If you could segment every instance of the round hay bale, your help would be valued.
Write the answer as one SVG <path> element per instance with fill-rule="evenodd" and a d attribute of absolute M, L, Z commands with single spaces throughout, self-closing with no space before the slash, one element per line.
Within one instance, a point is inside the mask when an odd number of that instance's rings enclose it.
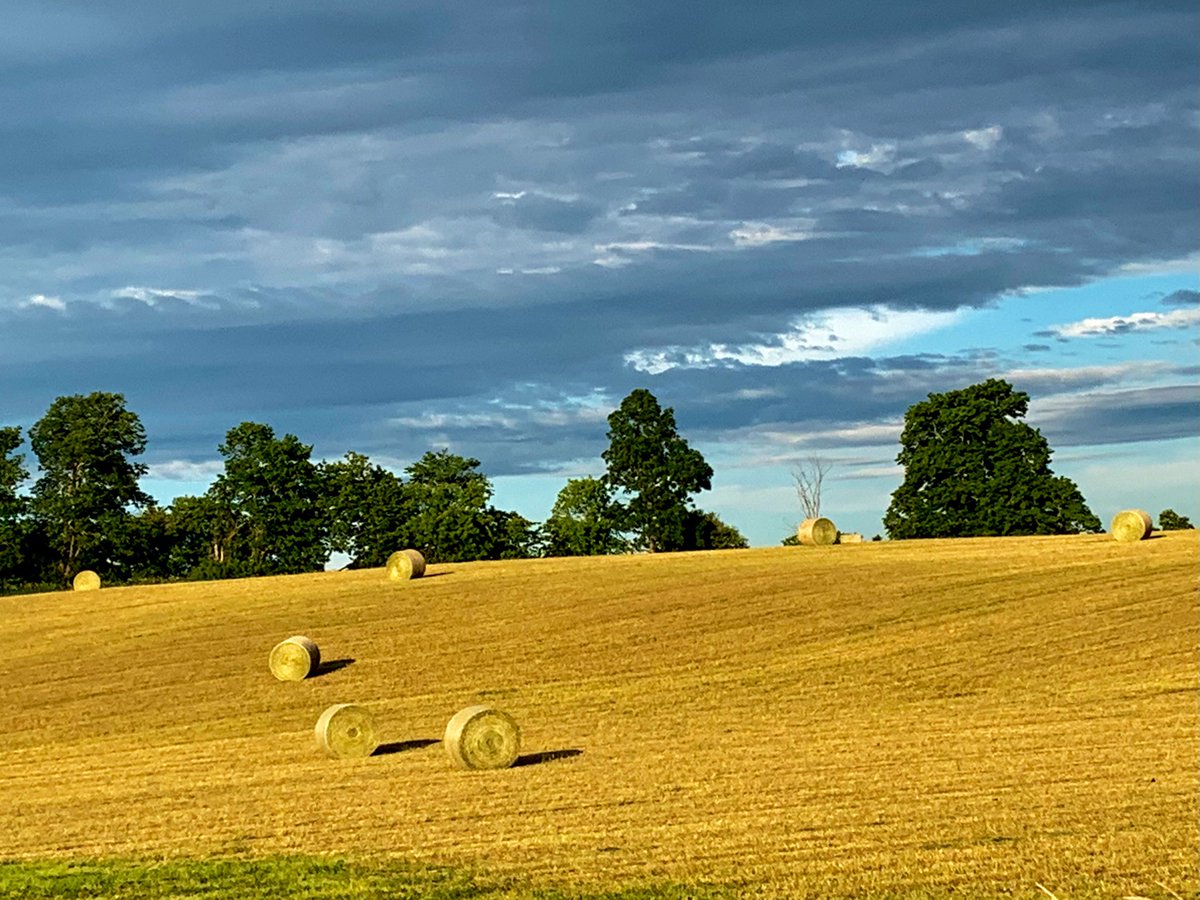
<path fill-rule="evenodd" d="M 800 543 L 807 546 L 818 546 L 833 545 L 837 540 L 839 532 L 836 526 L 830 519 L 822 517 L 806 518 L 798 527 L 797 536 Z"/>
<path fill-rule="evenodd" d="M 316 643 L 306 636 L 296 635 L 278 643 L 272 650 L 269 657 L 269 668 L 273 675 L 281 681 L 301 681 L 315 673 L 320 663 L 320 652 Z"/>
<path fill-rule="evenodd" d="M 317 720 L 315 731 L 317 746 L 328 756 L 334 758 L 360 758 L 370 756 L 378 746 L 377 730 L 372 714 L 364 707 L 352 704 L 342 703 L 328 707 Z"/>
<path fill-rule="evenodd" d="M 1110 532 L 1115 540 L 1123 542 L 1131 542 L 1143 540 L 1150 535 L 1153 529 L 1153 524 L 1150 515 L 1141 509 L 1132 509 L 1118 512 L 1113 518 L 1110 527 Z"/>
<path fill-rule="evenodd" d="M 461 769 L 498 769 L 511 767 L 517 758 L 520 746 L 520 729 L 514 719 L 505 712 L 483 705 L 478 705 L 465 708 L 454 715 L 446 726 L 443 742 L 451 762 Z"/>
<path fill-rule="evenodd" d="M 99 575 L 95 572 L 91 570 L 82 570 L 74 578 L 72 584 L 74 591 L 91 591 L 100 589 L 101 585 L 101 580 Z"/>
<path fill-rule="evenodd" d="M 414 548 L 397 551 L 390 555 L 386 563 L 387 575 L 392 581 L 405 581 L 423 576 L 425 571 L 425 561 L 423 555 Z"/>

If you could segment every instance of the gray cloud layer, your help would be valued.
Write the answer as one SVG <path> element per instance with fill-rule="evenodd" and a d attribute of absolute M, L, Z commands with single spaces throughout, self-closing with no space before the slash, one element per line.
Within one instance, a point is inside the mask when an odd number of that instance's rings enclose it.
<path fill-rule="evenodd" d="M 806 311 L 878 305 L 935 311 L 985 305 L 1020 287 L 1076 285 L 1129 264 L 1179 258 L 1195 251 L 1196 11 L 1193 4 L 760 4 L 425 4 L 272 2 L 255 0 L 180 11 L 149 2 L 13 4 L 0 56 L 0 379 L 9 420 L 31 421 L 61 392 L 119 389 L 146 420 L 158 458 L 209 458 L 225 429 L 244 418 L 268 421 L 336 455 L 349 448 L 403 459 L 450 441 L 485 459 L 488 472 L 529 471 L 599 452 L 605 427 L 595 410 L 648 380 L 623 362 L 631 350 L 770 340 Z M 961 386 L 1014 363 L 967 353 L 954 357 L 838 361 L 666 371 L 649 385 L 710 441 L 756 428 L 831 427 L 892 419 L 927 392 Z M 1079 443 L 1137 431 L 1140 422 L 1169 437 L 1194 430 L 1187 404 L 1125 402 L 1113 394 L 1110 418 L 1077 414 L 1061 436 Z M 1193 304 L 1196 292 L 1180 289 L 1163 303 Z"/>

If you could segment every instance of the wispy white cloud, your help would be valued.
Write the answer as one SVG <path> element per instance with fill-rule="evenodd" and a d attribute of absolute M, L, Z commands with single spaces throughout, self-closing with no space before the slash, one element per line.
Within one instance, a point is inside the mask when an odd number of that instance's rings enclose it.
<path fill-rule="evenodd" d="M 836 167 L 841 168 L 851 167 L 862 168 L 878 168 L 890 164 L 895 157 L 897 148 L 894 143 L 884 143 L 880 144 L 873 144 L 869 151 L 861 151 L 853 149 L 844 149 L 837 154 Z"/>
<path fill-rule="evenodd" d="M 19 305 L 23 308 L 40 307 L 55 310 L 61 312 L 65 312 L 66 308 L 65 302 L 59 297 L 36 294 L 31 296 L 24 302 Z"/>
<path fill-rule="evenodd" d="M 202 293 L 192 290 L 166 289 L 153 288 L 138 286 L 128 286 L 111 292 L 111 296 L 115 299 L 131 299 L 142 303 L 149 307 L 158 306 L 161 301 L 179 300 L 191 305 L 198 305 Z"/>
<path fill-rule="evenodd" d="M 600 255 L 596 256 L 591 260 L 592 264 L 603 268 L 616 269 L 631 265 L 639 256 L 657 251 L 679 251 L 697 253 L 712 253 L 719 249 L 717 246 L 692 242 L 678 242 L 646 240 L 620 241 L 593 245 L 593 250 Z"/>
<path fill-rule="evenodd" d="M 999 375 L 1020 389 L 1038 393 L 1044 397 L 1063 391 L 1069 391 L 1079 387 L 1118 383 L 1145 384 L 1176 373 L 1178 369 L 1170 363 L 1158 361 L 1131 361 L 1120 363 L 1071 367 L 1011 368 Z"/>
<path fill-rule="evenodd" d="M 486 409 L 470 413 L 463 411 L 429 412 L 391 418 L 388 424 L 425 431 L 460 431 L 484 428 L 512 431 L 522 431 L 533 426 L 547 428 L 584 424 L 594 425 L 605 421 L 613 406 L 613 401 L 606 394 L 598 393 L 582 396 L 565 396 L 538 399 L 527 402 L 493 399 Z"/>
<path fill-rule="evenodd" d="M 541 266 L 519 269 L 515 269 L 508 267 L 497 269 L 497 274 L 506 275 L 522 274 L 525 275 L 549 275 L 556 274 L 562 271 L 562 268 L 558 266 Z"/>
<path fill-rule="evenodd" d="M 823 429 L 807 427 L 792 430 L 766 429 L 759 432 L 764 442 L 770 445 L 794 449 L 830 447 L 862 447 L 898 444 L 902 428 L 902 422 L 888 423 L 866 423 L 836 428 Z"/>
<path fill-rule="evenodd" d="M 439 431 L 445 429 L 497 428 L 507 430 L 514 430 L 520 425 L 519 419 L 510 414 L 497 412 L 469 413 L 426 413 L 414 416 L 401 416 L 390 419 L 389 424 L 400 427 L 430 431 Z"/>
<path fill-rule="evenodd" d="M 521 189 L 512 191 L 493 191 L 491 195 L 493 199 L 506 203 L 513 203 L 527 198 L 534 199 L 539 198 L 568 203 L 579 201 L 581 197 L 578 193 L 547 190 L 541 190 Z"/>
<path fill-rule="evenodd" d="M 714 252 L 717 248 L 711 245 L 695 243 L 665 242 L 649 240 L 616 242 L 595 245 L 596 252 L 609 253 L 614 252 L 641 253 L 659 250 L 678 250 L 694 252 Z"/>
<path fill-rule="evenodd" d="M 1200 308 L 1174 310 L 1167 312 L 1136 312 L 1128 315 L 1103 318 L 1087 318 L 1071 323 L 1054 326 L 1046 331 L 1049 335 L 1065 339 L 1116 335 L 1153 330 L 1189 328 L 1200 324 Z"/>
<path fill-rule="evenodd" d="M 1120 363 L 1072 367 L 1015 368 L 1000 372 L 998 376 L 1031 395 L 1028 419 L 1035 427 L 1050 423 L 1067 413 L 1078 416 L 1092 409 L 1096 418 L 1103 418 L 1104 395 L 1100 390 L 1126 387 L 1136 390 L 1154 390 L 1179 379 L 1180 374 L 1177 366 L 1162 361 L 1131 361 Z"/>
<path fill-rule="evenodd" d="M 740 389 L 734 393 L 734 398 L 740 400 L 750 400 L 775 398 L 783 396 L 783 392 L 777 387 L 771 386 L 772 387 L 748 388 Z"/>
<path fill-rule="evenodd" d="M 999 142 L 1003 135 L 1003 128 L 998 125 L 993 125 L 986 128 L 969 130 L 961 132 L 963 139 L 980 150 L 990 150 Z"/>
<path fill-rule="evenodd" d="M 809 240 L 815 236 L 811 229 L 814 223 L 811 219 L 797 227 L 783 228 L 760 222 L 746 222 L 729 232 L 729 236 L 737 247 L 756 246 L 781 242 L 789 242 Z"/>
<path fill-rule="evenodd" d="M 626 364 L 640 371 L 656 374 L 676 368 L 708 368 L 731 364 L 774 367 L 791 363 L 815 360 L 829 360 L 872 353 L 915 337 L 952 326 L 962 317 L 959 311 L 937 312 L 898 310 L 877 306 L 865 309 L 834 310 L 796 320 L 791 330 L 759 343 L 737 345 L 711 344 L 706 347 L 682 348 L 678 347 L 638 349 L 625 355 Z"/>
<path fill-rule="evenodd" d="M 1118 267 L 1117 271 L 1123 274 L 1140 275 L 1193 274 L 1200 268 L 1200 252 L 1188 256 L 1166 260 L 1150 261 L 1141 261 L 1126 263 Z"/>

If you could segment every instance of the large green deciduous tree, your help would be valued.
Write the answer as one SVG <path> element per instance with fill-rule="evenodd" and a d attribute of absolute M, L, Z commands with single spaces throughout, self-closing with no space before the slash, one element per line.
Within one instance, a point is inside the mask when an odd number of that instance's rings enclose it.
<path fill-rule="evenodd" d="M 122 546 L 132 508 L 146 505 L 151 499 L 138 486 L 147 466 L 132 460 L 145 451 L 146 434 L 138 416 L 127 409 L 122 394 L 97 392 L 86 395 L 59 396 L 28 434 L 42 474 L 33 488 L 32 510 L 57 556 L 56 569 L 65 584 L 83 567 L 93 567 L 105 574 L 117 547 Z"/>
<path fill-rule="evenodd" d="M 403 532 L 406 544 L 420 550 L 428 562 L 455 562 L 483 559 L 522 558 L 537 555 L 540 549 L 540 537 L 535 524 L 516 513 L 498 509 L 489 504 L 493 491 L 491 481 L 478 468 L 481 461 L 442 450 L 428 452 L 405 470 L 409 477 L 403 488 L 405 520 Z"/>
<path fill-rule="evenodd" d="M 409 543 L 422 552 L 428 562 L 456 562 L 494 557 L 495 546 L 495 523 L 488 510 L 493 487 L 487 477 L 478 470 L 480 460 L 453 454 L 447 449 L 428 452 L 405 470 L 410 478 L 404 489 L 407 510 L 406 533 Z"/>
<path fill-rule="evenodd" d="M 310 457 L 312 448 L 289 433 L 278 439 L 269 425 L 245 421 L 229 431 L 218 450 L 225 458 L 224 469 L 207 492 L 210 501 L 205 511 L 211 515 L 214 563 L 232 564 L 238 574 L 260 575 L 321 570 L 327 557 L 326 543 L 327 517 L 321 503 L 320 476 Z"/>
<path fill-rule="evenodd" d="M 634 389 L 608 418 L 610 446 L 601 454 L 607 467 L 603 480 L 608 487 L 631 495 L 628 505 L 628 525 L 637 536 L 639 544 L 652 552 L 681 549 L 685 546 L 691 494 L 711 488 L 712 470 L 699 451 L 692 449 L 678 433 L 672 408 L 662 408 L 652 393 L 645 389 Z"/>
<path fill-rule="evenodd" d="M 20 428 L 14 427 L 0 427 L 0 587 L 19 581 L 22 558 L 24 498 L 19 495 L 18 489 L 29 475 L 23 464 L 23 455 L 13 453 L 22 443 Z"/>
<path fill-rule="evenodd" d="M 320 464 L 324 502 L 329 518 L 329 547 L 331 551 L 347 554 L 350 558 L 349 568 L 382 567 L 391 553 L 400 548 L 405 541 L 405 503 L 403 482 L 397 476 L 380 466 L 371 463 L 367 456 L 350 451 L 343 459 Z"/>
<path fill-rule="evenodd" d="M 609 490 L 601 479 L 586 477 L 577 479 L 569 479 L 558 495 L 549 517 L 543 525 L 547 554 L 551 556 L 604 555 L 625 552 L 629 547 L 622 533 L 624 509 L 614 501 Z"/>
<path fill-rule="evenodd" d="M 1100 523 L 1087 506 L 1077 486 L 1068 478 L 1054 475 L 1049 466 L 1052 451 L 1040 432 L 1020 420 L 1027 412 L 1029 396 L 997 378 L 960 390 L 934 395 L 908 408 L 897 461 L 905 468 L 905 480 L 894 493 L 883 523 L 891 539 L 1072 533 L 1100 530 Z"/>

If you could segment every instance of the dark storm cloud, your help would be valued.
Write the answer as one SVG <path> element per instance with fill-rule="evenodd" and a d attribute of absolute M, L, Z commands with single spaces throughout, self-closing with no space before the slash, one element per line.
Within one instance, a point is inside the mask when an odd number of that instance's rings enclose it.
<path fill-rule="evenodd" d="M 1011 290 L 1081 284 L 1132 264 L 1184 256 L 1195 251 L 1195 8 L 1182 3 L 814 4 L 410 4 L 247 1 L 180 10 L 151 2 L 12 4 L 0 42 L 0 384 L 7 419 L 29 423 L 60 393 L 119 389 L 143 415 L 160 458 L 209 458 L 225 430 L 243 419 L 265 420 L 335 456 L 349 448 L 403 460 L 450 439 L 501 472 L 534 470 L 595 452 L 605 430 L 600 408 L 642 384 L 663 392 L 707 441 L 764 427 L 836 427 L 895 419 L 913 399 L 995 372 L 996 361 L 972 354 L 668 370 L 652 377 L 624 361 L 642 349 L 681 357 L 696 346 L 776 343 L 797 316 L 837 307 L 942 310 L 985 306 Z M 1162 403 L 1127 416 L 1168 417 L 1181 408 Z M 1094 433 L 1099 421 L 1080 416 L 1069 434 Z M 1168 306 L 1196 303 L 1195 290 L 1163 298 Z"/>

